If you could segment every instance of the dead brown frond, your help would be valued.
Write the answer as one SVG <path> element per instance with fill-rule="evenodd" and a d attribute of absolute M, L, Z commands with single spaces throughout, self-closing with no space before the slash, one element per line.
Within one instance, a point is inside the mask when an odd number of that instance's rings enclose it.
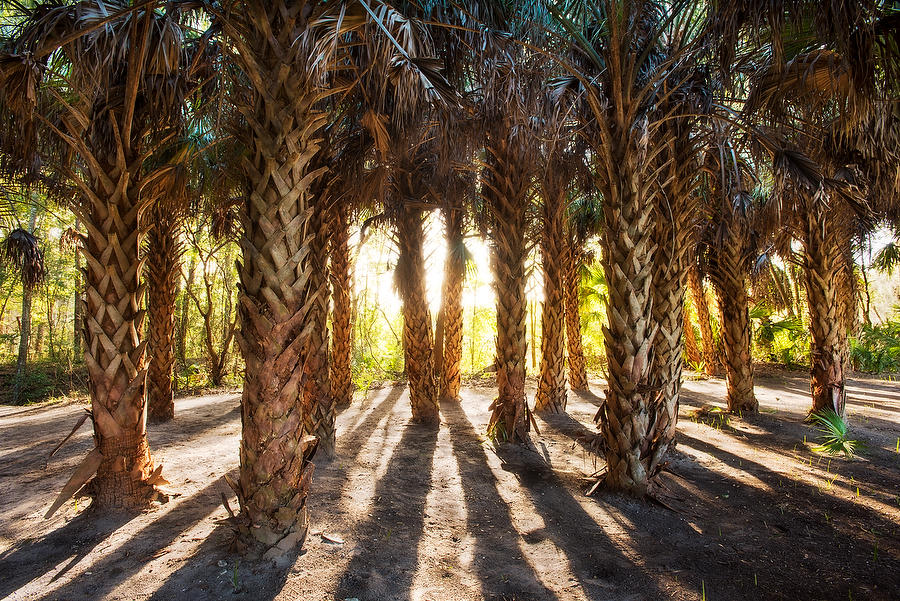
<path fill-rule="evenodd" d="M 43 282 L 46 277 L 46 271 L 43 251 L 37 238 L 31 233 L 21 228 L 16 228 L 9 233 L 3 244 L 2 251 L 2 261 L 9 263 L 19 275 L 23 284 L 27 288 L 32 289 Z"/>

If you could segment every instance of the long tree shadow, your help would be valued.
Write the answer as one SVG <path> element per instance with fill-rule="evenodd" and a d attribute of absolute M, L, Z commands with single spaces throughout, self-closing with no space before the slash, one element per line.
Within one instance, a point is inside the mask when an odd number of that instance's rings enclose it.
<path fill-rule="evenodd" d="M 220 506 L 220 494 L 226 487 L 223 480 L 217 479 L 191 496 L 180 501 L 177 506 L 134 533 L 113 551 L 99 558 L 91 566 L 91 572 L 102 576 L 87 581 L 83 578 L 77 578 L 41 598 L 45 601 L 69 601 L 86 592 L 92 600 L 102 598 L 127 579 L 144 569 L 146 562 L 161 553 L 186 531 L 216 511 Z M 62 542 L 65 548 L 65 539 L 59 541 L 54 538 L 49 544 Z M 135 547 L 140 549 L 141 555 L 135 557 Z M 41 565 L 54 565 L 43 561 Z M 78 561 L 74 561 L 69 564 L 74 565 Z"/>
<path fill-rule="evenodd" d="M 544 521 L 544 528 L 528 534 L 531 540 L 550 540 L 567 558 L 573 574 L 588 598 L 621 598 L 640 593 L 642 599 L 669 599 L 670 595 L 661 589 L 651 573 L 625 555 L 622 549 L 574 497 L 569 485 L 531 450 L 510 445 L 498 448 L 498 455 L 504 463 L 501 468 L 514 474 L 537 512 Z M 619 545 L 633 547 L 636 532 L 632 532 Z M 662 550 L 649 553 L 648 557 L 658 555 Z"/>
<path fill-rule="evenodd" d="M 580 390 L 569 390 L 568 392 L 582 400 L 598 407 L 602 406 L 605 402 L 605 398 L 596 394 L 590 390 L 578 391 Z"/>
<path fill-rule="evenodd" d="M 887 394 L 896 398 L 900 393 L 900 382 L 895 380 L 884 382 L 874 381 L 870 379 L 847 378 L 848 389 L 865 390 L 873 389 Z"/>
<path fill-rule="evenodd" d="M 751 424 L 756 431 L 740 428 L 739 423 L 732 423 L 736 418 L 723 413 L 716 423 L 720 431 L 743 439 L 745 444 L 750 444 L 755 448 L 785 455 L 789 455 L 805 448 L 805 441 L 815 441 L 821 434 L 816 428 L 801 416 L 794 414 L 771 415 L 764 412 L 742 414 L 740 421 Z M 847 465 L 847 472 L 857 478 L 865 479 L 866 474 L 875 474 L 887 478 L 897 473 L 889 467 L 896 454 L 890 447 L 895 440 L 896 424 L 879 418 L 865 417 L 851 421 L 851 431 L 854 437 L 859 437 L 865 445 L 865 455 L 874 461 L 868 464 L 857 463 Z M 701 393 L 691 392 L 682 396 L 682 406 L 700 409 L 702 405 L 717 401 L 714 397 Z M 889 450 L 880 448 L 876 443 L 884 444 Z M 679 439 L 683 434 L 679 431 Z"/>
<path fill-rule="evenodd" d="M 823 492 L 815 486 L 775 471 L 745 456 L 739 456 L 700 439 L 681 433 L 682 446 L 705 453 L 758 479 L 766 487 L 760 487 L 741 475 L 726 475 L 692 459 L 675 459 L 666 483 L 702 527 L 694 537 L 682 540 L 691 555 L 715 554 L 717 566 L 715 570 L 704 569 L 707 588 L 721 598 L 738 599 L 822 599 L 839 598 L 896 599 L 900 588 L 900 546 L 894 534 L 881 540 L 882 552 L 878 559 L 872 556 L 872 533 L 894 533 L 897 525 L 884 514 Z M 859 586 L 868 586 L 867 594 L 860 596 Z"/>
<path fill-rule="evenodd" d="M 342 440 L 355 440 L 356 435 L 362 433 L 371 433 L 379 422 L 394 409 L 405 390 L 405 385 L 397 385 L 392 387 L 378 404 L 345 433 L 338 432 L 339 445 Z M 354 458 L 361 452 L 363 445 L 361 441 L 356 441 Z M 373 395 L 373 399 L 370 403 L 375 403 L 376 395 Z M 360 412 L 364 414 L 365 408 L 361 408 Z"/>
<path fill-rule="evenodd" d="M 473 555 L 473 567 L 476 571 L 484 599 L 549 600 L 558 598 L 538 578 L 533 567 L 521 555 L 519 545 L 522 540 L 513 523 L 509 505 L 501 498 L 496 477 L 488 464 L 483 442 L 461 407 L 457 402 L 445 402 L 440 406 L 449 429 L 453 454 L 456 458 L 466 503 L 466 531 L 475 537 L 475 551 Z M 496 559 L 498 555 L 507 558 L 506 562 L 498 565 Z"/>
<path fill-rule="evenodd" d="M 53 577 L 55 578 L 65 573 L 84 558 L 95 548 L 117 530 L 132 520 L 134 516 L 118 513 L 101 517 L 89 508 L 80 513 L 60 527 L 45 536 L 28 537 L 0 554 L 0 574 L 4 574 L 0 581 L 0 598 L 5 598 L 30 582 L 43 576 L 64 560 L 69 559 L 68 563 Z"/>
<path fill-rule="evenodd" d="M 349 565 L 338 583 L 336 598 L 357 598 L 361 601 L 391 599 L 410 600 L 413 578 L 417 567 L 419 542 L 424 533 L 426 498 L 431 488 L 433 459 L 437 443 L 438 428 L 410 423 L 406 425 L 400 440 L 394 449 L 384 475 L 377 483 L 369 518 L 353 532 L 355 546 Z"/>
<path fill-rule="evenodd" d="M 11 458 L 4 458 L 0 464 L 0 477 L 22 475 L 32 471 L 45 470 L 51 465 L 58 465 L 75 456 L 85 455 L 87 449 L 93 446 L 90 435 L 92 425 L 89 420 L 82 424 L 75 436 L 64 444 L 53 457 L 49 459 L 49 454 L 77 422 L 73 414 L 71 423 L 65 423 L 61 428 L 58 423 L 51 426 L 44 424 L 40 427 L 41 438 L 28 445 L 26 452 L 17 453 Z M 237 421 L 240 416 L 240 409 L 239 405 L 226 410 L 197 416 L 187 412 L 178 421 L 165 424 L 151 424 L 148 429 L 148 436 L 151 453 L 179 443 L 185 443 L 198 436 L 232 421 Z M 204 408 L 213 409 L 230 402 L 234 399 L 227 399 Z"/>
<path fill-rule="evenodd" d="M 567 413 L 560 413 L 558 414 L 542 414 L 539 416 L 542 422 L 542 426 L 546 426 L 553 431 L 569 438 L 576 444 L 580 446 L 586 451 L 592 454 L 596 454 L 598 448 L 594 443 L 598 435 L 598 431 L 588 427 Z"/>

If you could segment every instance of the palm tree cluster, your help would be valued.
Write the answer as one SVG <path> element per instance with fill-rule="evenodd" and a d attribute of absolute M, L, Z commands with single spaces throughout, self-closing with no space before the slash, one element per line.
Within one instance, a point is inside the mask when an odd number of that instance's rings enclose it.
<path fill-rule="evenodd" d="M 684 302 L 689 289 L 699 318 L 707 370 L 717 369 L 702 279 L 708 278 L 718 294 L 729 411 L 756 411 L 750 350 L 749 286 L 776 258 L 802 267 L 812 343 L 811 408 L 843 412 L 849 333 L 855 319 L 852 242 L 884 220 L 896 219 L 899 181 L 897 84 L 899 13 L 892 2 L 617 0 L 320 0 L 82 0 L 9 3 L 0 41 L 0 169 L 3 177 L 43 192 L 74 210 L 84 228 L 84 346 L 96 446 L 77 469 L 49 513 L 86 484 L 100 508 L 141 508 L 157 496 L 163 477 L 147 446 L 147 418 L 171 419 L 176 287 L 185 215 L 205 213 L 214 236 L 237 238 L 240 247 L 237 343 L 244 359 L 239 476 L 229 482 L 240 504 L 232 519 L 241 547 L 271 557 L 303 545 L 314 457 L 334 454 L 336 408 L 350 404 L 351 225 L 391 231 L 399 253 L 395 279 L 403 307 L 403 343 L 413 419 L 426 427 L 440 422 L 441 401 L 459 401 L 465 237 L 475 232 L 488 240 L 496 299 L 496 396 L 487 434 L 497 442 L 527 443 L 535 411 L 563 412 L 566 407 L 566 377 L 575 391 L 588 388 L 578 313 L 578 289 L 588 241 L 598 237 L 606 286 L 606 399 L 597 415 L 609 489 L 647 495 L 675 436 L 684 353 L 701 356 Z M 526 397 L 526 263 L 539 246 L 544 294 L 539 382 L 533 406 Z M 424 224 L 429 213 L 442 215 L 448 248 L 440 311 L 433 321 L 426 298 Z M 29 274 L 36 260 L 23 230 L 6 252 Z"/>

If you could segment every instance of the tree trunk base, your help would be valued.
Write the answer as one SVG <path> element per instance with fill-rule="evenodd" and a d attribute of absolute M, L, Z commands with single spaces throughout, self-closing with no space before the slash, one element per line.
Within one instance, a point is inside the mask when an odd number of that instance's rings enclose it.
<path fill-rule="evenodd" d="M 155 410 L 148 410 L 148 421 L 151 423 L 164 423 L 173 420 L 175 415 L 174 412 L 174 405 L 166 405 L 162 407 L 157 406 Z"/>
<path fill-rule="evenodd" d="M 149 451 L 146 435 L 130 435 L 119 438 L 104 438 L 99 447 L 103 457 L 95 477 L 91 480 L 88 489 L 94 500 L 92 507 L 102 510 L 114 510 L 139 511 L 148 508 L 161 494 L 155 486 L 154 478 L 160 482 L 165 482 L 160 476 L 161 467 L 154 470 Z"/>
<path fill-rule="evenodd" d="M 304 506 L 297 516 L 293 524 L 285 530 L 276 530 L 264 525 L 256 525 L 252 524 L 241 516 L 231 518 L 232 524 L 235 531 L 235 537 L 232 545 L 235 551 L 244 555 L 251 559 L 258 559 L 277 561 L 292 553 L 299 553 L 305 541 L 309 527 L 308 509 Z"/>
<path fill-rule="evenodd" d="M 240 505 L 240 513 L 235 515 L 225 501 L 225 506 L 230 516 L 229 520 L 235 535 L 232 545 L 236 551 L 253 559 L 278 560 L 292 553 L 298 553 L 304 544 L 308 532 L 310 520 L 306 502 L 315 466 L 309 460 L 318 453 L 318 440 L 311 443 L 304 443 L 304 449 L 297 458 L 304 464 L 300 471 L 294 495 L 288 504 L 281 506 L 274 515 L 267 515 L 259 510 L 255 503 L 248 503 L 240 489 L 240 485 L 226 476 L 226 481 L 236 494 Z"/>

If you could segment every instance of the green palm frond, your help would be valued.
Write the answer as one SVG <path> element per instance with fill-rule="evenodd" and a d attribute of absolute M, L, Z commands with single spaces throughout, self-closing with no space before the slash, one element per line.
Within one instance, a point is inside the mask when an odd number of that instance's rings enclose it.
<path fill-rule="evenodd" d="M 862 447 L 859 441 L 848 439 L 848 426 L 845 419 L 831 409 L 827 408 L 810 414 L 809 419 L 816 425 L 816 429 L 821 433 L 818 439 L 821 443 L 811 448 L 812 450 L 832 455 L 842 453 L 849 458 L 854 456 Z"/>
<path fill-rule="evenodd" d="M 900 264 L 900 244 L 895 240 L 889 243 L 878 252 L 874 258 L 872 264 L 876 269 L 885 273 L 889 276 L 892 276 L 894 271 Z"/>

